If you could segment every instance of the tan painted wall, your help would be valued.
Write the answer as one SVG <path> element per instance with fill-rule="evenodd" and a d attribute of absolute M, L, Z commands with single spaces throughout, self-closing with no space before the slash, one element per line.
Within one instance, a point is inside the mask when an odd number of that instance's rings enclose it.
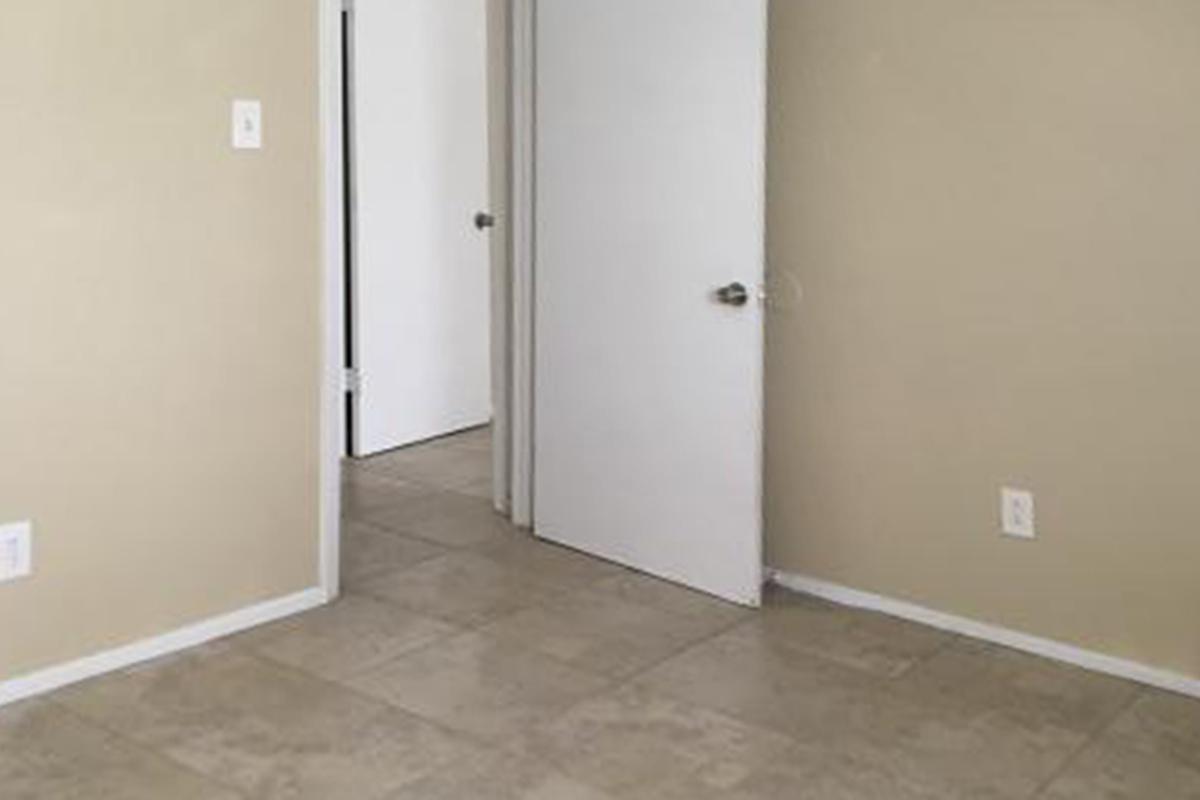
<path fill-rule="evenodd" d="M 0 522 L 31 518 L 36 522 L 36 576 L 0 587 L 0 680 L 313 586 L 317 581 L 317 539 L 319 328 L 318 80 L 316 3 L 293 0 L 41 0 L 6 4 L 0 28 L 3 178 L 0 204 Z M 230 100 L 244 96 L 264 101 L 266 149 L 260 153 L 236 153 L 229 146 Z"/>
<path fill-rule="evenodd" d="M 769 238 L 776 304 L 769 331 L 768 545 L 771 564 L 1196 675 L 1200 673 L 1200 516 L 1192 504 L 1200 446 L 1195 399 L 1200 396 L 1199 203 L 1200 10 L 1191 2 L 776 0 L 773 6 Z M 37 576 L 0 588 L 0 680 L 312 585 L 316 579 L 318 272 L 315 6 L 291 1 L 41 0 L 8 8 L 0 32 L 0 93 L 9 109 L 0 137 L 5 166 L 0 254 L 0 522 L 33 517 L 37 525 Z M 1011 482 L 1037 491 L 1040 538 L 1035 544 L 1003 540 L 996 534 L 996 489 Z M 265 99 L 268 149 L 257 155 L 228 150 L 228 101 L 238 95 Z"/>
<path fill-rule="evenodd" d="M 1200 14 L 1194 0 L 777 0 L 773 3 L 769 249 L 778 306 L 769 325 L 768 553 L 772 565 L 1193 675 L 1200 675 Z M 1000 538 L 996 495 L 1001 485 L 1025 486 L 1037 492 L 1039 540 L 1031 543 Z M 798 283 L 804 302 L 785 296 Z"/>

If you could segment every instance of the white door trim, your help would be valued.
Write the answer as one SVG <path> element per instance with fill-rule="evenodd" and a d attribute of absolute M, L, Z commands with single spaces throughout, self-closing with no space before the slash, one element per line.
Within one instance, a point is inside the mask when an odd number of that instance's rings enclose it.
<path fill-rule="evenodd" d="M 343 0 L 317 0 L 319 19 L 319 119 L 321 150 L 322 256 L 322 365 L 320 454 L 319 549 L 320 586 L 327 602 L 339 594 L 341 491 L 341 459 L 345 449 L 346 397 L 343 384 L 344 288 L 344 166 L 343 159 L 342 22 Z"/>
<path fill-rule="evenodd" d="M 512 392 L 511 343 L 512 285 L 511 196 L 510 185 L 512 126 L 510 95 L 512 64 L 512 31 L 511 2 L 488 3 L 488 47 L 489 203 L 497 224 L 490 241 L 491 286 L 492 406 L 493 410 L 492 435 L 493 504 L 496 511 L 507 516 L 511 514 L 511 477 L 512 457 L 511 414 Z M 502 39 L 495 39 L 496 26 L 495 17 L 502 14 L 504 35 Z M 503 133 L 503 145 L 497 149 L 497 125 Z M 494 74 L 498 61 L 504 64 L 501 76 Z M 499 250 L 496 236 L 503 234 L 503 251 Z"/>
<path fill-rule="evenodd" d="M 518 526 L 529 527 L 533 525 L 533 438 L 535 421 L 533 412 L 534 310 L 534 248 L 535 90 L 535 20 L 536 0 L 511 0 L 512 51 L 511 56 L 511 192 L 512 356 L 511 361 L 512 389 L 510 414 L 512 460 L 510 478 L 512 519 Z"/>

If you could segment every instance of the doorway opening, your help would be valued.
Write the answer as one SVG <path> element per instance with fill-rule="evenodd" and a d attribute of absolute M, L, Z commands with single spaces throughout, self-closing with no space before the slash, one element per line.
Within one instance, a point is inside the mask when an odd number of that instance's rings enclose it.
<path fill-rule="evenodd" d="M 341 12 L 342 132 L 344 240 L 344 456 L 362 459 L 467 432 L 490 429 L 494 415 L 493 302 L 494 269 L 491 141 L 505 121 L 493 118 L 490 93 L 495 80 L 487 0 L 465 2 L 362 0 Z"/>
<path fill-rule="evenodd" d="M 344 135 L 349 259 L 347 346 L 349 454 L 357 458 L 389 453 L 492 424 L 492 504 L 538 537 L 747 605 L 761 599 L 762 293 L 765 117 L 765 3 L 721 5 L 688 15 L 689 36 L 678 36 L 678 18 L 665 3 L 630 10 L 613 4 L 539 5 L 529 0 L 412 0 L 356 0 L 339 46 L 346 46 Z"/>

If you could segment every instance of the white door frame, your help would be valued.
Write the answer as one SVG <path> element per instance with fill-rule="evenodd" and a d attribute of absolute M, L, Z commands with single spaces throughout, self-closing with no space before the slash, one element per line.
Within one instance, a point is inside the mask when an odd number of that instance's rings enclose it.
<path fill-rule="evenodd" d="M 512 340 L 510 411 L 511 445 L 510 491 L 512 520 L 520 527 L 531 527 L 533 523 L 534 361 L 534 268 L 535 71 L 535 22 L 536 0 L 511 0 L 511 91 L 510 95 L 511 141 L 510 199 L 512 296 L 511 300 Z"/>
<path fill-rule="evenodd" d="M 488 46 L 489 203 L 497 225 L 490 242 L 492 324 L 491 328 L 492 386 L 492 466 L 494 507 L 498 513 L 509 516 L 512 510 L 511 474 L 512 460 L 512 340 L 512 247 L 510 213 L 511 206 L 512 124 L 510 93 L 512 66 L 512 5 L 510 0 L 489 0 L 487 9 L 488 21 Z M 491 128 L 496 125 L 503 127 L 503 137 Z M 500 75 L 494 71 L 498 62 L 504 63 Z M 496 37 L 497 29 L 503 30 L 503 37 Z"/>
<path fill-rule="evenodd" d="M 344 351 L 344 196 L 342 56 L 342 36 L 341 19 L 343 0 L 316 0 L 318 5 L 319 99 L 319 123 L 321 147 L 322 259 L 321 281 L 322 359 L 322 382 L 320 394 L 320 432 L 319 569 L 320 584 L 327 602 L 337 598 L 340 589 L 341 487 L 341 461 L 345 448 L 345 412 L 346 404 L 343 363 Z"/>
<path fill-rule="evenodd" d="M 504 346 L 493 348 L 494 385 L 501 394 L 495 401 L 496 414 L 505 414 L 497 423 L 496 459 L 510 470 L 497 470 L 496 503 L 499 510 L 511 509 L 514 522 L 525 527 L 532 523 L 533 430 L 532 425 L 533 287 L 532 242 L 533 220 L 533 25 L 535 0 L 501 0 L 509 4 L 511 39 L 510 146 L 512 150 L 508 222 L 511 226 L 509 267 L 494 277 L 493 306 L 493 337 Z M 320 393 L 320 584 L 327 601 L 336 598 L 340 590 L 339 577 L 341 530 L 341 463 L 345 448 L 346 393 L 344 365 L 344 324 L 345 194 L 342 11 L 352 9 L 352 0 L 315 0 L 318 8 L 322 231 L 322 383 Z M 499 479 L 502 472 L 509 472 L 509 481 Z"/>
<path fill-rule="evenodd" d="M 508 265 L 493 277 L 493 380 L 496 414 L 494 451 L 496 508 L 522 527 L 532 527 L 534 516 L 534 289 L 534 214 L 536 66 L 535 35 L 537 0 L 497 0 L 508 4 L 509 36 L 509 205 L 507 217 L 498 220 L 509 225 Z M 345 451 L 345 376 L 343 368 L 344 304 L 344 188 L 341 12 L 352 8 L 354 0 L 316 0 L 320 9 L 320 72 L 323 194 L 324 384 L 322 391 L 321 540 L 321 583 L 330 600 L 338 595 L 339 581 L 341 456 Z"/>

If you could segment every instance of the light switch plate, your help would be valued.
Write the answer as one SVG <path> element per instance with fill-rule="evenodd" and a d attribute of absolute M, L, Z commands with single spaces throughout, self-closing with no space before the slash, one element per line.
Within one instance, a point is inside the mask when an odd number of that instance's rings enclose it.
<path fill-rule="evenodd" d="M 32 523 L 27 521 L 0 525 L 0 583 L 26 577 L 32 574 Z"/>
<path fill-rule="evenodd" d="M 263 145 L 263 134 L 262 103 L 257 100 L 239 99 L 233 101 L 232 124 L 232 144 L 235 149 L 261 149 Z"/>

